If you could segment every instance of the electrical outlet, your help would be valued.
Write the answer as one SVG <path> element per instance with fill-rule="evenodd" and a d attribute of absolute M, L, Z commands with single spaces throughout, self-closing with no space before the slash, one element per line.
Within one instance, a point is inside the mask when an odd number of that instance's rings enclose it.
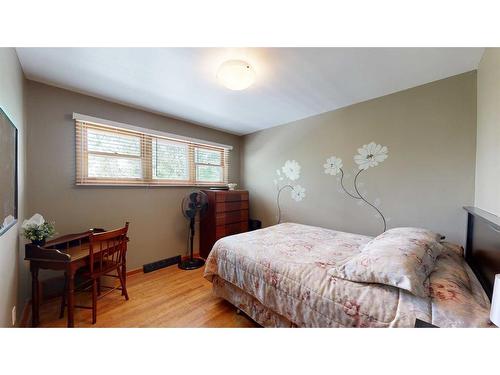
<path fill-rule="evenodd" d="M 15 326 L 16 324 L 16 306 L 13 306 L 12 311 L 12 326 Z"/>

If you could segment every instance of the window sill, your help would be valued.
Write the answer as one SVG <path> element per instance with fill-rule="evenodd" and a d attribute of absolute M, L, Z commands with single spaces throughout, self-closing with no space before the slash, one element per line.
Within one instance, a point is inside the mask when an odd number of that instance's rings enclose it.
<path fill-rule="evenodd" d="M 224 184 L 156 184 L 134 183 L 122 183 L 118 184 L 114 183 L 76 183 L 75 186 L 80 187 L 104 187 L 108 188 L 113 187 L 119 188 L 120 187 L 133 187 L 142 188 L 161 187 L 165 187 L 169 188 L 176 187 L 183 187 L 202 188 L 206 188 L 208 189 L 214 187 L 219 188 L 223 187 L 227 187 L 227 184 L 223 183 Z"/>

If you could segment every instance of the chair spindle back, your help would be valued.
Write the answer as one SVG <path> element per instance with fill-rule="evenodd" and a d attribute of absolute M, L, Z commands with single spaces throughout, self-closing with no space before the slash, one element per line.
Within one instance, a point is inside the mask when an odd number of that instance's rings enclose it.
<path fill-rule="evenodd" d="M 105 269 L 107 264 L 112 264 L 123 263 L 125 255 L 128 238 L 127 235 L 129 224 L 127 221 L 125 227 L 110 231 L 97 233 L 93 232 L 89 237 L 90 265 L 90 273 L 94 273 L 94 267 L 98 267 L 99 271 Z"/>

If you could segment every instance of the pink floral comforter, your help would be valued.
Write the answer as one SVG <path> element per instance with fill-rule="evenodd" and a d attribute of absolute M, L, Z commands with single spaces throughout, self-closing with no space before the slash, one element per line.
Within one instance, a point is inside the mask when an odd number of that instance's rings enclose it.
<path fill-rule="evenodd" d="M 463 260 L 460 247 L 448 243 L 437 261 L 435 268 L 430 277 L 430 298 L 416 297 L 408 292 L 391 286 L 353 282 L 333 277 L 328 274 L 329 269 L 359 252 L 360 247 L 370 241 L 371 237 L 291 223 L 284 223 L 264 229 L 223 238 L 216 243 L 207 260 L 204 276 L 214 283 L 214 290 L 231 302 L 242 301 L 239 307 L 263 326 L 328 327 L 414 327 L 416 317 L 441 327 L 489 327 L 489 301 L 474 275 Z"/>

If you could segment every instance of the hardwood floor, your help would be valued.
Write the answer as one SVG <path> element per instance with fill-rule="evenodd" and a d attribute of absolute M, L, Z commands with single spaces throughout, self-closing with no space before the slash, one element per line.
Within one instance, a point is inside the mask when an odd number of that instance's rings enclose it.
<path fill-rule="evenodd" d="M 254 327 L 258 325 L 242 314 L 238 315 L 234 306 L 212 294 L 210 282 L 203 278 L 203 267 L 197 270 L 187 271 L 180 270 L 177 266 L 172 266 L 146 274 L 138 273 L 127 277 L 127 287 L 130 300 L 126 302 L 118 290 L 109 294 L 98 301 L 98 310 L 97 321 L 96 325 L 91 325 L 91 310 L 81 309 L 75 309 L 75 327 Z M 58 319 L 60 299 L 53 299 L 42 305 L 40 311 L 40 327 L 66 327 L 66 316 L 62 319 Z M 76 304 L 90 305 L 90 293 L 82 293 L 76 297 Z"/>

